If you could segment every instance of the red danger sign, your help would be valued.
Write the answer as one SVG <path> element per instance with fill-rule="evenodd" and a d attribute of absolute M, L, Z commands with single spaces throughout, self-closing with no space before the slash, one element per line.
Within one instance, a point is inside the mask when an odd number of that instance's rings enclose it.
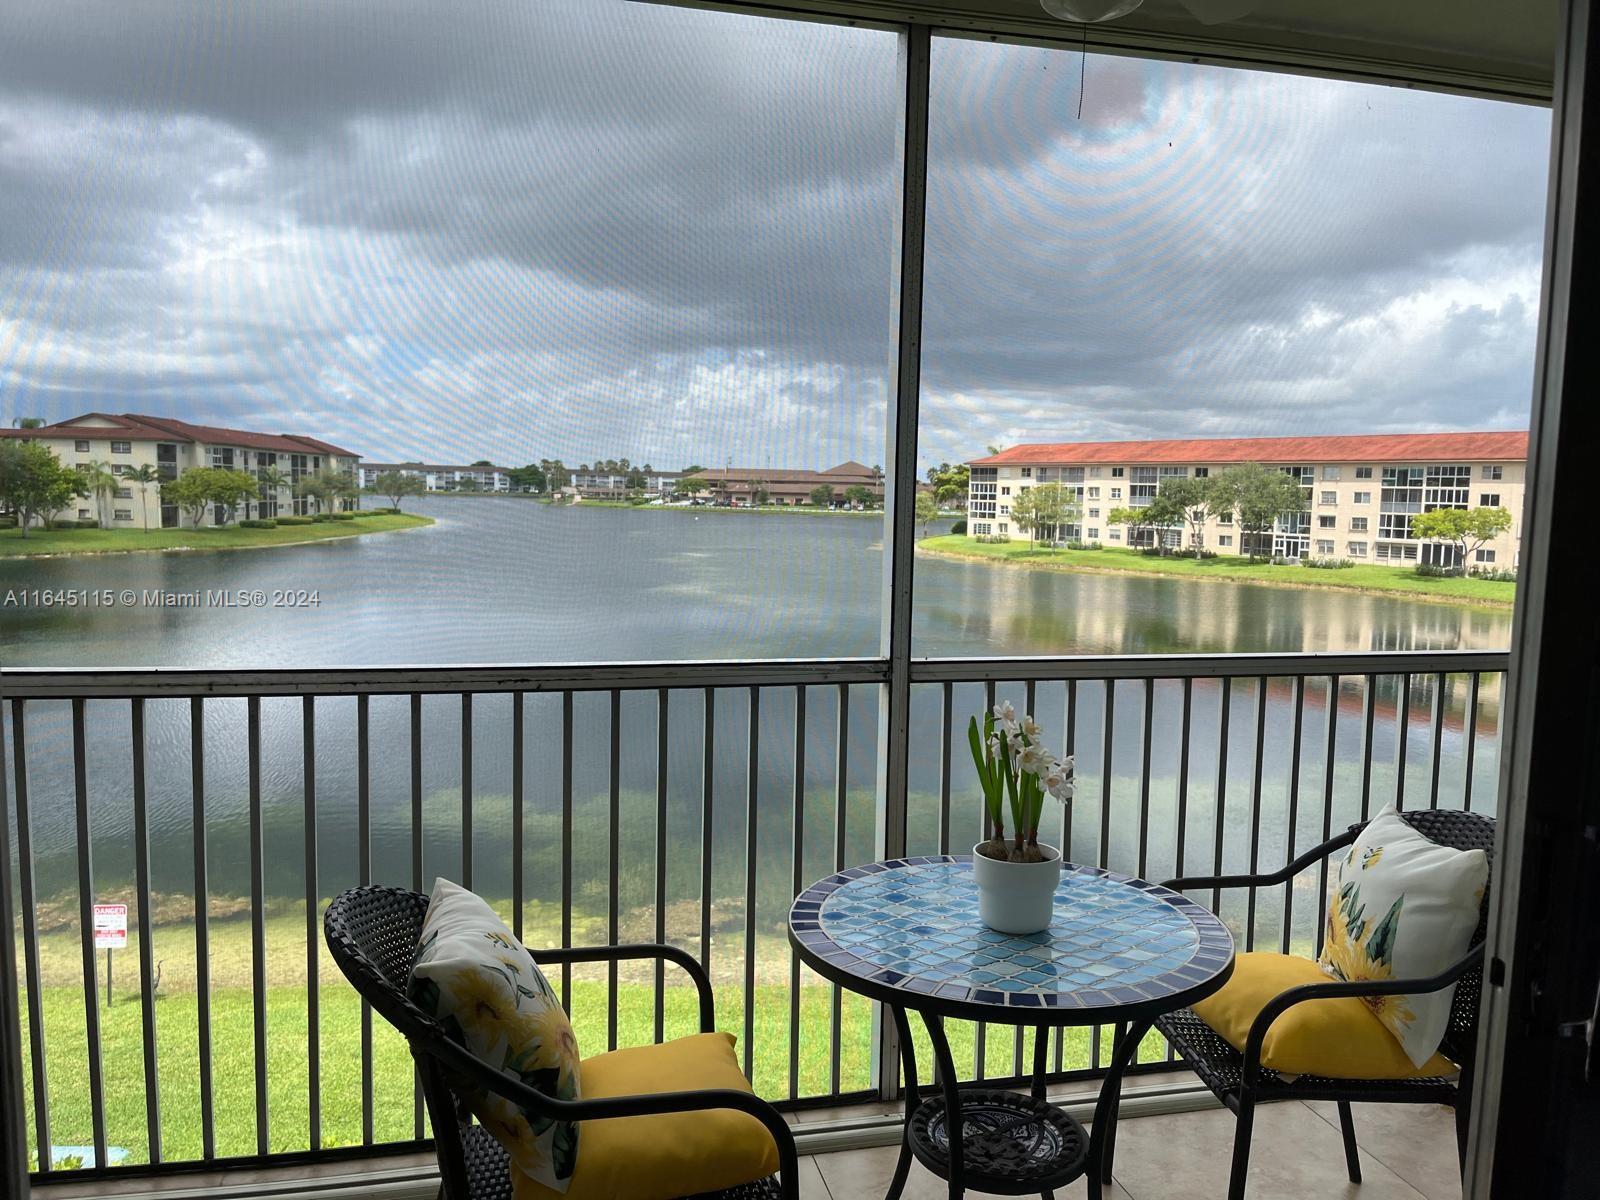
<path fill-rule="evenodd" d="M 128 906 L 124 904 L 94 904 L 93 909 L 93 932 L 95 949 L 124 949 L 127 944 L 127 926 Z"/>

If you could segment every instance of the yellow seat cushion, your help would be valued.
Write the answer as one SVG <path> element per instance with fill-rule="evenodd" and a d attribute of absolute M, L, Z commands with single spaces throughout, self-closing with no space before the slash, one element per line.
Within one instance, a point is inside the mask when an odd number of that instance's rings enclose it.
<path fill-rule="evenodd" d="M 579 1128 L 577 1163 L 564 1194 L 513 1170 L 514 1200 L 614 1200 L 667 1200 L 730 1188 L 775 1174 L 780 1162 L 771 1132 L 754 1116 L 731 1109 L 581 1121 Z M 583 1100 L 704 1089 L 752 1090 L 735 1057 L 733 1036 L 719 1032 L 685 1037 L 662 1044 L 616 1050 L 581 1060 Z"/>
<path fill-rule="evenodd" d="M 1293 1006 L 1275 1020 L 1262 1043 L 1262 1066 L 1284 1074 L 1353 1079 L 1391 1079 L 1454 1075 L 1456 1068 L 1437 1052 L 1421 1069 L 1416 1068 L 1401 1045 L 1361 998 L 1346 997 L 1311 1001 Z M 1219 992 L 1191 1006 L 1198 1017 L 1242 1054 L 1253 1021 L 1269 1001 L 1285 991 L 1303 985 L 1333 982 L 1313 960 L 1273 953 L 1249 952 L 1237 955 L 1233 975 Z"/>

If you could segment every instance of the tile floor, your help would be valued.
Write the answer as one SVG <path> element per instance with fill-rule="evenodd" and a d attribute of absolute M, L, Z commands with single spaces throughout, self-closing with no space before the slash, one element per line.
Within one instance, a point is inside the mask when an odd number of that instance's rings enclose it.
<path fill-rule="evenodd" d="M 1453 1113 L 1434 1106 L 1360 1105 L 1354 1111 L 1364 1182 L 1358 1185 L 1347 1181 L 1336 1110 L 1332 1104 L 1287 1102 L 1258 1109 L 1247 1200 L 1459 1200 L 1461 1194 L 1456 1156 Z M 1114 1187 L 1106 1190 L 1107 1200 L 1222 1200 L 1226 1196 L 1234 1119 L 1225 1109 L 1129 1119 L 1120 1128 Z M 802 1200 L 880 1200 L 892 1175 L 898 1151 L 887 1147 L 816 1155 L 802 1160 Z M 945 1200 L 945 1185 L 914 1163 L 904 1200 Z M 1055 1194 L 1063 1200 L 1076 1200 L 1087 1193 L 1082 1181 Z"/>

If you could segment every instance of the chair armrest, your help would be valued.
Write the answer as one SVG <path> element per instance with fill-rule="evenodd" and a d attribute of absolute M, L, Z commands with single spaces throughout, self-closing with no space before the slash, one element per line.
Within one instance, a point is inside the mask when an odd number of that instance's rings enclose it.
<path fill-rule="evenodd" d="M 539 1115 L 561 1120 L 578 1121 L 725 1109 L 743 1112 L 758 1119 L 773 1137 L 780 1159 L 780 1184 L 784 1200 L 799 1200 L 797 1152 L 792 1129 L 782 1115 L 769 1103 L 751 1093 L 733 1089 L 707 1089 L 565 1101 L 551 1097 L 519 1079 L 490 1065 L 441 1033 L 426 1040 L 421 1050 L 487 1089 Z"/>
<path fill-rule="evenodd" d="M 1249 1081 L 1260 1067 L 1260 1055 L 1265 1036 L 1276 1019 L 1294 1005 L 1322 999 L 1416 994 L 1438 991 L 1455 983 L 1470 968 L 1481 963 L 1486 945 L 1481 942 L 1455 963 L 1433 977 L 1426 978 L 1307 984 L 1286 990 L 1267 1003 L 1252 1023 L 1244 1051 L 1244 1080 Z"/>
<path fill-rule="evenodd" d="M 1349 830 L 1307 851 L 1282 868 L 1274 872 L 1257 874 L 1181 877 L 1167 881 L 1161 886 L 1177 891 L 1275 885 L 1291 879 L 1309 866 L 1354 842 L 1356 835 L 1355 830 Z"/>
<path fill-rule="evenodd" d="M 667 961 L 683 969 L 697 987 L 701 1033 L 712 1032 L 715 1027 L 714 1002 L 711 982 L 702 964 L 690 954 L 680 948 L 661 944 L 628 944 L 618 946 L 572 947 L 537 950 L 533 952 L 535 962 L 541 965 L 554 965 L 596 962 L 613 963 L 626 960 L 655 959 Z"/>

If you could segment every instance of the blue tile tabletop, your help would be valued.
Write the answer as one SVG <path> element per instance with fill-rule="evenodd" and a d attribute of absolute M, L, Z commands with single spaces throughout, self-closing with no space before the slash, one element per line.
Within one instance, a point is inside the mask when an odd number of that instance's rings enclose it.
<path fill-rule="evenodd" d="M 1090 1024 L 1097 1012 L 1164 1001 L 1201 987 L 1224 972 L 1234 958 L 1231 933 L 1213 914 L 1180 894 L 1115 872 L 1066 863 L 1055 896 L 1055 918 L 1047 931 L 1021 936 L 992 931 L 979 919 L 977 891 L 969 856 L 925 856 L 864 865 L 824 878 L 797 897 L 789 915 L 791 937 L 811 959 L 828 963 L 830 975 L 853 977 L 901 994 L 912 1009 L 931 996 L 945 1001 L 1051 1013 L 1054 1021 L 1070 1021 L 1074 1011 Z"/>

